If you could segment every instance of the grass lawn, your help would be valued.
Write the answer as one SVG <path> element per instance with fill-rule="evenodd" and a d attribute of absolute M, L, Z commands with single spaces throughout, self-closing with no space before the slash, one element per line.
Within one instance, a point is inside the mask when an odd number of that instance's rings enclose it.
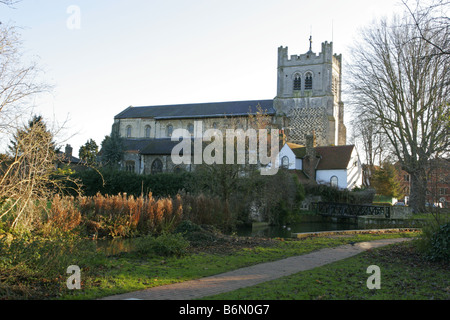
<path fill-rule="evenodd" d="M 0 259 L 0 299 L 39 299 L 86 300 L 209 276 L 247 266 L 307 253 L 327 247 L 333 247 L 354 242 L 375 240 L 383 238 L 418 237 L 418 232 L 404 232 L 402 233 L 380 233 L 339 236 L 324 236 L 293 240 L 226 237 L 209 242 L 199 242 L 189 247 L 184 255 L 167 257 L 149 253 L 144 254 L 133 251 L 112 255 L 108 255 L 102 252 L 83 251 L 79 259 L 77 255 L 66 257 L 51 269 L 50 262 L 44 265 L 49 272 L 39 271 L 41 257 L 53 257 L 53 251 L 47 248 L 44 252 L 23 255 L 23 261 L 12 263 L 7 255 Z M 261 287 L 251 288 L 216 297 L 213 299 L 357 299 L 366 297 L 383 299 L 422 298 L 448 299 L 449 281 L 449 271 L 437 265 L 428 264 L 403 253 L 414 251 L 408 247 L 394 247 L 389 249 L 375 250 L 341 262 L 265 284 Z M 366 283 L 368 276 L 365 269 L 372 264 L 378 264 L 381 269 L 381 290 L 367 290 Z M 76 264 L 81 268 L 81 290 L 67 290 L 66 282 L 69 276 L 66 272 L 67 265 Z M 14 252 L 14 258 L 21 256 Z M 29 261 L 36 261 L 33 266 Z"/>
<path fill-rule="evenodd" d="M 371 250 L 353 257 L 321 267 L 306 271 L 251 287 L 240 289 L 232 292 L 204 298 L 210 300 L 330 300 L 450 300 L 450 269 L 448 264 L 440 263 L 428 263 L 423 261 L 416 251 L 415 242 L 407 242 Z M 367 273 L 367 269 L 371 264 L 380 267 L 380 289 L 368 289 L 367 282 L 372 273 Z"/>
<path fill-rule="evenodd" d="M 212 275 L 263 262 L 281 259 L 291 256 L 304 254 L 327 247 L 339 246 L 354 241 L 368 241 L 383 238 L 410 237 L 417 236 L 417 233 L 401 233 L 360 234 L 347 237 L 318 237 L 299 240 L 250 239 L 246 238 L 224 241 L 223 243 L 205 247 L 194 247 L 186 256 L 178 257 L 144 256 L 133 252 L 113 256 L 104 257 L 84 268 L 84 276 L 81 290 L 70 291 L 62 290 L 59 299 L 92 299 L 110 295 L 134 291 L 161 285 L 184 281 Z"/>

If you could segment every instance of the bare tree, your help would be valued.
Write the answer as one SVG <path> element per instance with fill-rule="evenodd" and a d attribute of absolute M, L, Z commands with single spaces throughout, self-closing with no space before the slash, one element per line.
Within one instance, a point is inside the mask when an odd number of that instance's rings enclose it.
<path fill-rule="evenodd" d="M 443 33 L 450 34 L 450 1 L 446 0 L 439 0 L 423 1 L 416 0 L 414 1 L 402 0 L 402 2 L 411 16 L 413 24 L 417 29 L 419 37 L 430 44 L 437 49 L 435 54 L 444 55 L 450 55 L 450 42 L 448 37 L 442 38 L 441 36 Z"/>
<path fill-rule="evenodd" d="M 34 61 L 28 65 L 24 65 L 20 49 L 21 43 L 17 28 L 12 26 L 0 25 L 0 133 L 4 134 L 9 132 L 13 126 L 13 131 L 17 129 L 16 125 L 18 121 L 25 113 L 26 108 L 29 108 L 30 98 L 36 94 L 48 90 L 50 86 L 38 81 L 39 70 L 37 65 Z"/>
<path fill-rule="evenodd" d="M 16 3 L 20 2 L 20 0 L 0 0 L 0 3 L 3 4 L 10 6 L 11 6 Z"/>
<path fill-rule="evenodd" d="M 369 116 L 374 127 L 386 138 L 393 153 L 400 162 L 403 168 L 411 177 L 411 190 L 410 203 L 416 213 L 424 209 L 427 184 L 427 168 L 430 157 L 448 150 L 449 146 L 448 132 L 449 128 L 449 87 L 448 80 L 450 76 L 449 60 L 443 55 L 437 54 L 438 48 L 423 38 L 433 32 L 433 39 L 438 43 L 445 43 L 448 33 L 435 33 L 429 21 L 420 25 L 420 31 L 409 18 L 395 18 L 391 21 L 383 19 L 362 30 L 360 39 L 353 48 L 352 63 L 349 69 L 350 76 L 351 100 L 357 118 L 365 119 Z"/>
<path fill-rule="evenodd" d="M 67 187 L 67 181 L 70 177 L 58 174 L 55 166 L 58 159 L 58 155 L 55 149 L 55 144 L 52 140 L 54 136 L 59 130 L 48 131 L 41 118 L 26 125 L 21 125 L 23 117 L 29 113 L 25 111 L 32 108 L 30 102 L 32 97 L 51 88 L 38 80 L 40 71 L 35 63 L 25 64 L 21 53 L 20 38 L 16 27 L 0 24 L 0 143 L 5 143 L 11 136 L 14 140 L 14 145 L 10 150 L 10 154 L 0 156 L 0 219 L 6 218 L 12 228 L 22 227 L 29 230 L 39 223 L 41 216 L 47 210 L 47 202 L 54 193 L 58 193 Z M 17 1 L 0 1 L 4 3 L 10 5 Z M 71 187 L 78 189 L 77 183 L 72 183 Z"/>
<path fill-rule="evenodd" d="M 365 115 L 360 115 L 360 117 L 352 121 L 351 124 L 354 143 L 360 147 L 358 149 L 362 150 L 364 157 L 364 162 L 372 169 L 376 165 L 381 165 L 388 158 L 389 150 L 385 135 L 383 135 L 373 123 L 373 120 Z"/>

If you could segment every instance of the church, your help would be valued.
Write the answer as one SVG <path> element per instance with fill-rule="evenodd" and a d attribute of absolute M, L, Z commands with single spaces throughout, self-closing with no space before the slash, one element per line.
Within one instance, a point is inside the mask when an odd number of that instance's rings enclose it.
<path fill-rule="evenodd" d="M 125 155 L 121 165 L 123 169 L 141 174 L 150 174 L 183 170 L 194 170 L 193 165 L 175 165 L 171 160 L 171 151 L 178 142 L 171 139 L 174 130 L 183 128 L 193 136 L 196 122 L 202 121 L 202 129 L 219 128 L 226 128 L 230 118 L 234 119 L 240 129 L 247 130 L 249 126 L 249 117 L 261 110 L 271 119 L 270 126 L 279 130 L 283 137 L 280 141 L 302 145 L 306 145 L 306 136 L 314 134 L 316 145 L 321 147 L 334 146 L 344 146 L 346 142 L 346 128 L 344 124 L 344 105 L 341 99 L 342 55 L 333 54 L 333 43 L 325 42 L 321 44 L 321 53 L 312 52 L 311 39 L 309 49 L 306 53 L 288 56 L 288 47 L 278 47 L 277 76 L 277 93 L 273 99 L 164 105 L 134 107 L 130 106 L 115 116 L 112 130 L 117 130 L 124 141 Z"/>

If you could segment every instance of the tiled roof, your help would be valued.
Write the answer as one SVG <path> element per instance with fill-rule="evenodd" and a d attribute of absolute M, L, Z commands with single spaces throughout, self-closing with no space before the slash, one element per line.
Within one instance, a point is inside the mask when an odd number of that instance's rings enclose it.
<path fill-rule="evenodd" d="M 347 168 L 355 145 L 346 145 L 344 146 L 323 146 L 314 148 L 316 155 L 321 157 L 316 169 L 319 170 L 344 169 Z M 303 159 L 306 155 L 306 147 L 299 145 L 292 144 L 288 143 L 288 145 L 298 159 Z"/>
<path fill-rule="evenodd" d="M 293 153 L 295 154 L 296 158 L 299 158 L 300 159 L 305 157 L 306 155 L 306 147 L 298 147 L 300 148 L 296 148 L 292 149 Z"/>
<path fill-rule="evenodd" d="M 316 147 L 315 150 L 317 154 L 321 156 L 320 162 L 317 167 L 317 170 L 345 169 L 347 168 L 355 145 L 346 145 L 344 146 L 334 146 Z"/>
<path fill-rule="evenodd" d="M 246 116 L 249 114 L 256 114 L 258 104 L 267 114 L 272 115 L 276 113 L 273 107 L 273 100 L 251 100 L 249 101 L 237 101 L 225 102 L 205 103 L 170 105 L 135 107 L 129 107 L 114 117 L 115 119 L 138 118 L 170 119 L 183 118 L 207 118 L 214 117 L 237 116 Z"/>
<path fill-rule="evenodd" d="M 66 153 L 62 152 L 58 152 L 57 155 L 56 154 L 58 160 L 64 163 L 80 164 L 84 164 L 85 162 L 76 157 L 67 155 Z"/>
<path fill-rule="evenodd" d="M 141 152 L 141 154 L 146 155 L 171 155 L 173 149 L 178 143 L 179 145 L 179 141 L 171 141 L 171 139 L 152 139 Z"/>
<path fill-rule="evenodd" d="M 123 139 L 124 151 L 132 153 L 138 153 L 144 155 L 171 155 L 173 149 L 181 140 L 177 141 L 173 141 L 169 138 L 153 139 Z M 193 148 L 193 144 L 191 140 L 191 145 Z"/>
<path fill-rule="evenodd" d="M 123 146 L 125 151 L 130 152 L 136 152 L 138 153 L 142 151 L 150 142 L 154 140 L 155 139 L 137 139 L 127 138 L 123 138 L 122 140 Z"/>

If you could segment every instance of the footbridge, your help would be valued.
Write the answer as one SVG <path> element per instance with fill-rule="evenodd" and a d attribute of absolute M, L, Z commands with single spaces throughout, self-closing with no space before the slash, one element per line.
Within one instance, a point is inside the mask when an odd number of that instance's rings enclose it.
<path fill-rule="evenodd" d="M 362 205 L 356 204 L 339 203 L 327 202 L 315 202 L 311 204 L 312 206 L 312 210 L 318 214 L 323 216 L 327 216 L 341 218 L 356 218 L 359 216 L 368 216 L 366 215 L 382 216 L 386 218 L 390 218 L 391 212 L 391 207 L 389 206 Z"/>

